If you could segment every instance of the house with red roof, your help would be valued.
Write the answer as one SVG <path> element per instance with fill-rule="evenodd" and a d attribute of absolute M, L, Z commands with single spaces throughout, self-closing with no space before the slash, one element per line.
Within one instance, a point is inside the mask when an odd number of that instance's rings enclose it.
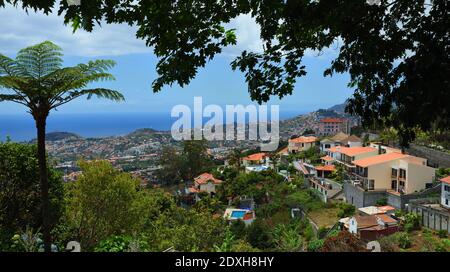
<path fill-rule="evenodd" d="M 440 179 L 441 183 L 441 205 L 446 208 L 450 209 L 450 176 L 447 176 L 447 177 Z"/>
<path fill-rule="evenodd" d="M 288 149 L 289 153 L 296 153 L 300 152 L 305 151 L 316 145 L 316 142 L 318 142 L 318 138 L 313 136 L 300 136 L 302 137 L 292 138 L 294 139 L 289 139 L 288 144 Z"/>
<path fill-rule="evenodd" d="M 377 214 L 373 215 L 356 215 L 350 218 L 343 226 L 351 233 L 363 240 L 370 241 L 376 240 L 384 236 L 390 235 L 399 231 L 399 221 L 387 214 Z"/>
<path fill-rule="evenodd" d="M 189 194 L 193 195 L 196 201 L 200 200 L 199 194 L 202 193 L 206 193 L 210 195 L 214 195 L 216 192 L 216 188 L 223 183 L 223 181 L 215 178 L 212 174 L 208 173 L 204 173 L 193 179 L 195 184 L 187 189 L 188 193 Z"/>

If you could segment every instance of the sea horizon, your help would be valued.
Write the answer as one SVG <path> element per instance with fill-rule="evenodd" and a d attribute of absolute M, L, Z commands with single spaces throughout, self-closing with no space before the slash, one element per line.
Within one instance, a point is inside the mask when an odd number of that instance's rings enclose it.
<path fill-rule="evenodd" d="M 100 138 L 116 136 L 123 136 L 140 129 L 153 129 L 159 131 L 169 131 L 172 125 L 178 118 L 171 117 L 170 112 L 154 112 L 136 113 L 127 112 L 123 113 L 53 113 L 48 117 L 47 124 L 47 133 L 58 132 L 64 132 L 73 133 L 84 138 Z M 33 118 L 29 113 L 9 113 L 7 114 L 0 114 L 0 141 L 5 141 L 9 138 L 15 142 L 26 142 L 36 138 L 36 130 Z M 305 111 L 280 111 L 280 120 L 285 120 L 308 113 Z M 210 119 L 205 117 L 204 122 Z"/>

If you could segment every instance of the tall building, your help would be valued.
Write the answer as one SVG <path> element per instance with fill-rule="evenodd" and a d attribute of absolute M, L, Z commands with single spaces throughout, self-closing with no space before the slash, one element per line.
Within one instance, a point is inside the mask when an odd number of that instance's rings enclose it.
<path fill-rule="evenodd" d="M 348 134 L 350 133 L 350 127 L 349 122 L 347 119 L 341 118 L 325 118 L 321 120 L 320 121 L 318 125 L 318 135 L 324 136 L 333 135 L 334 135 L 340 132 Z"/>

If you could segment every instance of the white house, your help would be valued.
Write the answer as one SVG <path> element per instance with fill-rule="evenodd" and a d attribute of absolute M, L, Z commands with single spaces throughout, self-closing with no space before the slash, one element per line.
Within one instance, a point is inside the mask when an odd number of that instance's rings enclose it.
<path fill-rule="evenodd" d="M 449 208 L 450 210 L 450 176 L 443 178 L 440 180 L 442 185 L 441 194 L 441 205 L 446 208 Z"/>

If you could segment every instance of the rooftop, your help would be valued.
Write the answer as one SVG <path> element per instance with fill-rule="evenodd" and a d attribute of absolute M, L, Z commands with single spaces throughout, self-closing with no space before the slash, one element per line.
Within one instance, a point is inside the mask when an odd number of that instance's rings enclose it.
<path fill-rule="evenodd" d="M 320 121 L 322 123 L 343 123 L 344 121 L 343 119 L 337 118 L 325 118 Z"/>
<path fill-rule="evenodd" d="M 333 158 L 327 155 L 328 156 L 321 157 L 322 160 L 329 162 L 335 160 Z"/>
<path fill-rule="evenodd" d="M 353 156 L 361 154 L 373 152 L 378 150 L 377 149 L 370 147 L 342 147 L 337 151 L 348 156 Z"/>
<path fill-rule="evenodd" d="M 450 184 L 450 176 L 448 176 L 439 180 L 442 182 L 445 183 Z"/>
<path fill-rule="evenodd" d="M 317 141 L 318 139 L 317 137 L 311 136 L 302 136 L 297 138 L 291 139 L 289 139 L 289 142 L 292 143 L 313 143 Z"/>
<path fill-rule="evenodd" d="M 267 155 L 266 153 L 257 153 L 253 154 L 243 158 L 244 161 L 260 161 L 264 159 Z"/>
<path fill-rule="evenodd" d="M 220 184 L 224 181 L 214 178 L 214 177 L 212 174 L 208 173 L 204 173 L 198 176 L 199 177 L 194 178 L 194 182 L 198 184 L 205 184 L 209 182 L 213 182 L 215 184 Z"/>
<path fill-rule="evenodd" d="M 361 167 L 366 167 L 395 160 L 400 159 L 406 158 L 409 156 L 404 154 L 398 153 L 385 153 L 387 154 L 383 154 L 366 158 L 358 160 L 353 161 L 353 165 L 354 164 Z"/>
<path fill-rule="evenodd" d="M 326 171 L 331 172 L 336 170 L 334 165 L 325 165 L 321 166 L 317 166 L 314 168 L 318 171 Z"/>

